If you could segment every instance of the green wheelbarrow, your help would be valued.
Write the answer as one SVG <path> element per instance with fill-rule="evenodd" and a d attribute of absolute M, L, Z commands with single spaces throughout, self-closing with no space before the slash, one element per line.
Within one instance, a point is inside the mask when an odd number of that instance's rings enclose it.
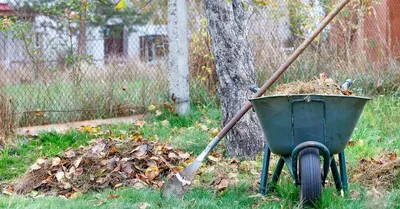
<path fill-rule="evenodd" d="M 284 96 L 268 96 L 250 99 L 262 127 L 266 140 L 260 186 L 260 193 L 266 195 L 269 191 L 274 189 L 285 163 L 288 168 L 296 186 L 300 186 L 300 200 L 305 204 L 310 204 L 320 198 L 324 187 L 329 170 L 331 170 L 335 184 L 337 190 L 346 192 L 348 188 L 344 150 L 351 136 L 363 109 L 369 98 L 352 96 L 310 95 L 286 95 Z M 271 152 L 280 156 L 270 182 L 267 186 Z M 338 169 L 334 155 L 338 155 L 339 161 L 339 169 Z M 320 159 L 321 154 L 323 158 L 322 163 Z"/>

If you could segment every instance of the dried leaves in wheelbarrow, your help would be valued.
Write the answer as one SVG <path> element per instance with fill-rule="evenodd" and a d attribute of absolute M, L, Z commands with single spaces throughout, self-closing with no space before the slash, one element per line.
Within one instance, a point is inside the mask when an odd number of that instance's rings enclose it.
<path fill-rule="evenodd" d="M 342 87 L 336 83 L 333 79 L 328 78 L 327 73 L 321 73 L 319 77 L 307 82 L 298 81 L 280 85 L 275 88 L 274 94 L 279 95 L 283 95 L 306 94 L 313 94 L 334 95 L 352 95 L 353 93 L 348 90 L 342 89 Z"/>
<path fill-rule="evenodd" d="M 163 178 L 182 169 L 182 165 L 189 160 L 190 155 L 182 150 L 177 149 L 173 149 L 171 145 L 141 140 L 100 139 L 96 141 L 89 147 L 82 147 L 65 151 L 64 155 L 46 159 L 38 159 L 17 182 L 11 189 L 16 193 L 25 194 L 35 191 L 45 194 L 62 195 L 68 197 L 77 192 L 85 192 L 91 189 L 116 188 L 124 185 L 131 186 L 135 188 L 149 187 L 161 187 L 163 184 Z"/>

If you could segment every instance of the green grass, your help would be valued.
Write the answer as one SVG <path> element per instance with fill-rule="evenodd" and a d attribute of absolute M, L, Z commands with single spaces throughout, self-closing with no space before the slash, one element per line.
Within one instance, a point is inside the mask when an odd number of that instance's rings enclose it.
<path fill-rule="evenodd" d="M 211 192 L 206 188 L 194 188 L 187 193 L 184 200 L 165 200 L 161 198 L 159 192 L 155 190 L 145 189 L 138 190 L 126 188 L 116 190 L 116 191 L 109 190 L 98 193 L 93 192 L 71 201 L 55 197 L 50 197 L 33 199 L 33 198 L 16 197 L 0 200 L 0 208 L 68 208 L 72 209 L 85 208 L 89 208 L 95 206 L 95 208 L 135 208 L 136 204 L 142 202 L 146 202 L 150 204 L 150 208 L 231 208 L 233 209 L 248 208 L 260 201 L 256 198 L 250 198 L 244 194 L 249 194 L 245 185 L 241 185 L 232 188 L 228 191 L 217 195 Z M 106 199 L 111 194 L 120 196 L 115 199 Z M 275 202 L 275 208 L 279 208 L 277 204 Z"/>
<path fill-rule="evenodd" d="M 114 112 L 105 111 L 111 105 L 115 106 L 119 104 L 124 105 L 147 107 L 151 103 L 159 103 L 166 100 L 167 94 L 163 89 L 162 82 L 156 82 L 152 80 L 137 79 L 133 81 L 115 81 L 110 83 L 110 81 L 84 81 L 79 87 L 75 87 L 72 82 L 64 81 L 53 82 L 46 85 L 43 83 L 23 83 L 4 86 L 2 90 L 7 95 L 14 98 L 15 111 L 19 112 L 41 110 L 53 110 L 57 111 L 94 109 L 98 109 L 97 111 L 65 112 L 54 112 L 44 113 L 38 116 L 34 114 L 23 114 L 20 122 L 21 126 L 42 124 L 45 120 L 48 123 L 53 123 L 97 118 L 112 117 L 118 115 Z"/>
<path fill-rule="evenodd" d="M 272 208 L 276 209 L 285 208 L 298 208 L 299 204 L 298 199 L 298 191 L 290 182 L 286 181 L 276 192 L 269 194 L 267 198 L 262 198 L 256 195 L 256 191 L 251 191 L 246 183 L 240 183 L 239 185 L 233 186 L 221 193 L 216 193 L 213 188 L 201 187 L 195 187 L 188 191 L 184 199 L 174 200 L 166 200 L 161 198 L 158 190 L 150 189 L 141 189 L 123 188 L 115 190 L 107 190 L 99 192 L 91 192 L 87 194 L 79 195 L 76 199 L 68 200 L 58 197 L 29 197 L 17 196 L 0 198 L 0 208 L 29 208 L 33 209 L 50 208 L 68 208 L 72 209 L 85 208 L 134 208 L 139 203 L 146 202 L 150 204 L 150 208 L 249 208 Z M 394 190 L 380 200 L 374 200 L 367 196 L 367 189 L 358 187 L 352 189 L 361 192 L 361 199 L 352 200 L 351 197 L 342 197 L 338 196 L 336 191 L 332 188 L 325 189 L 322 202 L 316 204 L 316 208 L 345 208 L 349 209 L 360 208 L 400 208 L 400 190 Z M 111 196 L 118 197 L 113 199 Z"/>
<path fill-rule="evenodd" d="M 123 188 L 115 190 L 93 191 L 87 194 L 83 194 L 72 200 L 67 200 L 57 197 L 30 197 L 16 196 L 10 197 L 0 195 L 0 208 L 134 208 L 138 202 L 149 202 L 151 208 L 275 208 L 297 208 L 299 204 L 299 189 L 294 186 L 290 177 L 285 172 L 279 181 L 277 191 L 270 193 L 265 199 L 257 195 L 258 189 L 255 183 L 256 179 L 251 173 L 240 173 L 239 178 L 239 184 L 231 186 L 226 190 L 218 192 L 207 184 L 194 186 L 183 200 L 163 200 L 159 195 L 159 189 L 143 189 Z M 203 124 L 210 128 L 219 128 L 221 118 L 219 109 L 211 104 L 200 106 L 192 106 L 192 113 L 186 117 L 181 117 L 164 110 L 161 115 L 157 116 L 153 113 L 147 115 L 143 129 L 131 124 L 122 124 L 111 126 L 103 126 L 100 131 L 105 132 L 111 128 L 114 137 L 121 133 L 136 130 L 142 133 L 143 137 L 149 139 L 158 139 L 164 142 L 170 142 L 176 147 L 198 154 L 206 145 L 211 137 L 210 132 L 202 130 L 199 124 Z M 386 150 L 396 151 L 400 156 L 400 128 L 400 99 L 396 96 L 374 97 L 367 105 L 354 132 L 352 140 L 359 142 L 346 148 L 346 153 L 350 178 L 352 166 L 356 166 L 361 158 L 377 156 Z M 87 144 L 94 137 L 92 133 L 71 131 L 65 134 L 44 133 L 34 139 L 20 139 L 18 146 L 5 148 L 7 149 L 0 151 L 0 179 L 4 181 L 14 179 L 23 173 L 29 165 L 39 157 L 50 156 L 61 153 L 69 147 L 76 147 Z M 337 193 L 332 185 L 327 186 L 323 194 L 323 200 L 315 206 L 319 208 L 400 208 L 400 176 L 390 189 L 384 190 L 379 190 L 382 194 L 382 198 L 374 198 L 370 195 L 372 188 L 365 187 L 357 182 L 350 181 L 350 191 L 361 193 L 359 198 L 352 196 L 342 197 Z M 202 179 L 208 181 L 213 177 L 205 174 Z M 118 195 L 116 199 L 109 199 L 110 194 Z M 257 164 L 261 164 L 259 156 Z M 223 149 L 222 145 L 217 149 Z"/>
<path fill-rule="evenodd" d="M 90 138 L 93 138 L 87 133 L 81 133 L 73 130 L 63 134 L 59 134 L 50 132 L 40 134 L 36 139 L 32 139 L 20 138 L 16 146 L 8 147 L 0 151 L 0 181 L 8 180 L 16 177 L 24 173 L 26 169 L 40 157 L 51 157 L 61 153 L 65 150 L 70 147 L 76 148 L 81 145 L 87 145 Z"/>
<path fill-rule="evenodd" d="M 400 148 L 400 98 L 387 96 L 385 97 L 374 97 L 366 106 L 355 130 L 352 137 L 352 140 L 357 141 L 363 141 L 362 145 L 351 146 L 346 149 L 346 155 L 357 160 L 363 157 L 372 157 L 384 150 L 389 149 L 395 151 L 399 154 Z"/>

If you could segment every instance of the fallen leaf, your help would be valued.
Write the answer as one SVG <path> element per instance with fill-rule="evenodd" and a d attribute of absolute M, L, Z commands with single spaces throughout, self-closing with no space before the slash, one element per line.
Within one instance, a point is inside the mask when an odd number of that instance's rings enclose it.
<path fill-rule="evenodd" d="M 167 127 L 171 126 L 170 125 L 169 121 L 168 120 L 164 120 L 160 123 L 162 123 L 162 126 Z"/>
<path fill-rule="evenodd" d="M 14 188 L 11 186 L 5 186 L 7 187 L 3 188 L 2 193 L 6 195 L 9 195 L 10 196 L 14 194 Z"/>
<path fill-rule="evenodd" d="M 134 141 L 143 139 L 143 136 L 141 135 L 135 135 L 130 137 L 132 138 L 130 139 L 134 140 Z"/>
<path fill-rule="evenodd" d="M 36 163 L 39 165 L 43 164 L 47 161 L 47 157 L 46 159 L 42 158 L 38 158 L 40 159 L 37 159 Z"/>
<path fill-rule="evenodd" d="M 116 199 L 120 197 L 120 195 L 116 194 L 110 194 L 107 198 L 107 200 L 112 199 Z"/>
<path fill-rule="evenodd" d="M 114 188 L 118 188 L 124 185 L 122 184 L 124 183 L 119 183 L 115 185 Z"/>
<path fill-rule="evenodd" d="M 278 197 L 274 196 L 266 196 L 259 193 L 258 193 L 254 195 L 250 195 L 249 198 L 260 198 L 265 201 L 274 201 L 279 202 L 281 201 Z"/>
<path fill-rule="evenodd" d="M 31 197 L 35 197 L 40 193 L 38 191 L 34 190 L 33 190 L 27 195 Z"/>
<path fill-rule="evenodd" d="M 168 158 L 171 159 L 178 159 L 179 158 L 178 155 L 177 156 L 174 152 L 171 152 L 168 154 Z"/>
<path fill-rule="evenodd" d="M 222 190 L 228 187 L 229 183 L 229 180 L 227 179 L 223 179 L 216 185 L 216 189 L 218 190 Z"/>
<path fill-rule="evenodd" d="M 164 148 L 168 150 L 172 150 L 173 148 L 174 147 L 170 144 L 166 144 L 165 146 L 164 144 Z"/>
<path fill-rule="evenodd" d="M 100 161 L 100 165 L 103 165 L 101 166 L 107 165 L 109 161 L 105 159 Z"/>
<path fill-rule="evenodd" d="M 73 151 L 75 150 L 69 149 L 65 152 L 64 151 L 64 156 L 67 158 L 72 158 L 76 156 L 75 152 Z"/>
<path fill-rule="evenodd" d="M 228 178 L 233 179 L 237 179 L 238 177 L 238 173 L 229 173 L 228 176 Z"/>
<path fill-rule="evenodd" d="M 124 163 L 122 167 L 122 171 L 128 174 L 130 174 L 133 170 L 130 163 Z"/>
<path fill-rule="evenodd" d="M 74 166 L 72 166 L 66 174 L 65 172 L 65 176 L 67 179 L 71 179 L 72 178 L 74 173 L 75 173 L 76 170 Z"/>
<path fill-rule="evenodd" d="M 147 185 L 145 183 L 138 179 L 132 179 L 134 180 L 130 182 L 130 186 L 131 184 L 133 188 L 137 189 L 141 189 L 146 187 Z"/>
<path fill-rule="evenodd" d="M 72 188 L 72 186 L 69 182 L 65 181 L 61 181 L 62 187 L 64 189 L 68 189 Z"/>
<path fill-rule="evenodd" d="M 136 204 L 137 208 L 140 209 L 145 209 L 150 206 L 150 204 L 146 202 L 140 202 Z"/>
<path fill-rule="evenodd" d="M 357 143 L 356 142 L 352 140 L 348 142 L 347 145 L 348 146 L 353 146 Z"/>
<path fill-rule="evenodd" d="M 361 200 L 362 197 L 360 193 L 354 190 L 351 190 L 350 193 L 351 200 Z"/>
<path fill-rule="evenodd" d="M 102 175 L 106 170 L 107 169 L 101 169 L 103 170 L 99 170 L 99 171 L 95 173 L 96 177 L 98 177 Z"/>
<path fill-rule="evenodd" d="M 396 153 L 389 153 L 389 160 L 392 161 L 396 160 L 397 158 L 397 157 Z"/>
<path fill-rule="evenodd" d="M 148 106 L 148 111 L 152 112 L 153 111 L 154 111 L 156 107 L 154 106 L 156 105 L 150 104 L 152 105 Z"/>
<path fill-rule="evenodd" d="M 157 166 L 150 166 L 146 169 L 145 174 L 145 176 L 150 180 L 152 180 L 159 175 L 159 170 Z"/>
<path fill-rule="evenodd" d="M 79 176 L 83 174 L 83 168 L 77 168 L 74 173 L 75 176 Z"/>
<path fill-rule="evenodd" d="M 209 129 L 206 125 L 202 124 L 200 126 L 203 131 L 208 131 L 208 129 Z"/>
<path fill-rule="evenodd" d="M 114 155 L 114 154 L 119 152 L 119 150 L 114 146 L 112 146 L 109 150 L 109 155 Z"/>
<path fill-rule="evenodd" d="M 38 163 L 36 163 L 31 166 L 30 167 L 30 171 L 34 171 L 38 170 L 42 168 Z"/>
<path fill-rule="evenodd" d="M 104 151 L 105 147 L 106 146 L 104 142 L 99 142 L 94 146 L 92 147 L 91 152 L 93 154 L 99 154 L 99 153 Z"/>
<path fill-rule="evenodd" d="M 133 152 L 133 156 L 136 158 L 138 158 L 142 157 L 146 154 L 147 150 L 147 146 L 145 145 L 140 145 L 137 150 L 135 149 L 136 151 Z"/>
<path fill-rule="evenodd" d="M 38 108 L 35 112 L 36 117 L 37 116 L 41 116 L 41 110 L 39 109 Z"/>
<path fill-rule="evenodd" d="M 102 205 L 106 202 L 104 201 L 99 201 L 98 203 L 93 205 L 93 206 L 97 207 Z"/>
<path fill-rule="evenodd" d="M 158 110 L 156 110 L 155 114 L 156 112 L 156 116 L 158 116 L 162 115 L 162 111 Z"/>
<path fill-rule="evenodd" d="M 190 157 L 190 154 L 186 152 L 182 151 L 178 151 L 178 156 L 183 159 L 186 159 Z"/>
<path fill-rule="evenodd" d="M 103 184 L 106 182 L 106 178 L 102 177 L 98 177 L 96 180 L 96 183 Z"/>
<path fill-rule="evenodd" d="M 211 135 L 212 137 L 216 137 L 218 135 L 219 131 L 219 129 L 215 128 L 211 130 Z"/>
<path fill-rule="evenodd" d="M 65 175 L 66 174 L 62 171 L 58 171 L 55 175 L 56 178 L 58 182 L 62 182 L 61 181 Z"/>
<path fill-rule="evenodd" d="M 61 160 L 62 159 L 58 156 L 55 156 L 52 161 L 52 167 L 57 166 L 60 164 Z"/>
<path fill-rule="evenodd" d="M 77 169 L 82 161 L 83 157 L 84 156 L 79 157 L 78 159 L 74 161 L 73 165 L 74 165 Z"/>
<path fill-rule="evenodd" d="M 141 128 L 144 126 L 145 122 L 146 121 L 138 120 L 134 123 L 135 126 L 139 126 Z"/>
<path fill-rule="evenodd" d="M 219 162 L 220 160 L 220 159 L 213 156 L 209 155 L 207 158 L 212 161 L 215 162 Z"/>
<path fill-rule="evenodd" d="M 81 196 L 83 194 L 80 192 L 74 192 L 70 194 L 68 198 L 71 199 L 75 199 Z"/>

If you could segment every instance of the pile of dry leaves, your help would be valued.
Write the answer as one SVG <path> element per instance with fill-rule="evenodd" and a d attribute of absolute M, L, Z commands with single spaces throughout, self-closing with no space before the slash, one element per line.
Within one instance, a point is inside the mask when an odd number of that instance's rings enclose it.
<path fill-rule="evenodd" d="M 353 168 L 351 172 L 353 173 L 352 178 L 353 181 L 358 182 L 366 186 L 371 187 L 388 187 L 392 186 L 394 181 L 396 180 L 396 176 L 400 175 L 400 159 L 395 153 L 391 152 L 386 152 L 381 156 L 377 158 L 364 158 L 359 161 L 359 165 Z"/>
<path fill-rule="evenodd" d="M 336 95 L 352 95 L 352 91 L 342 89 L 341 86 L 336 83 L 333 79 L 327 78 L 326 73 L 321 73 L 319 78 L 315 78 L 308 82 L 304 82 L 298 81 L 277 86 L 274 92 L 275 95 L 284 95 L 305 94 L 313 94 Z"/>
<path fill-rule="evenodd" d="M 190 161 L 190 154 L 178 149 L 173 149 L 171 145 L 141 140 L 100 139 L 95 141 L 91 146 L 77 149 L 70 149 L 65 152 L 63 156 L 55 156 L 50 159 L 38 159 L 18 181 L 15 185 L 6 187 L 5 190 L 8 193 L 26 194 L 34 191 L 42 194 L 63 195 L 61 196 L 71 197 L 77 192 L 85 192 L 91 189 L 116 188 L 125 185 L 140 188 L 148 186 L 157 187 L 161 187 L 164 183 L 163 178 L 167 177 L 173 172 L 177 172 Z"/>

